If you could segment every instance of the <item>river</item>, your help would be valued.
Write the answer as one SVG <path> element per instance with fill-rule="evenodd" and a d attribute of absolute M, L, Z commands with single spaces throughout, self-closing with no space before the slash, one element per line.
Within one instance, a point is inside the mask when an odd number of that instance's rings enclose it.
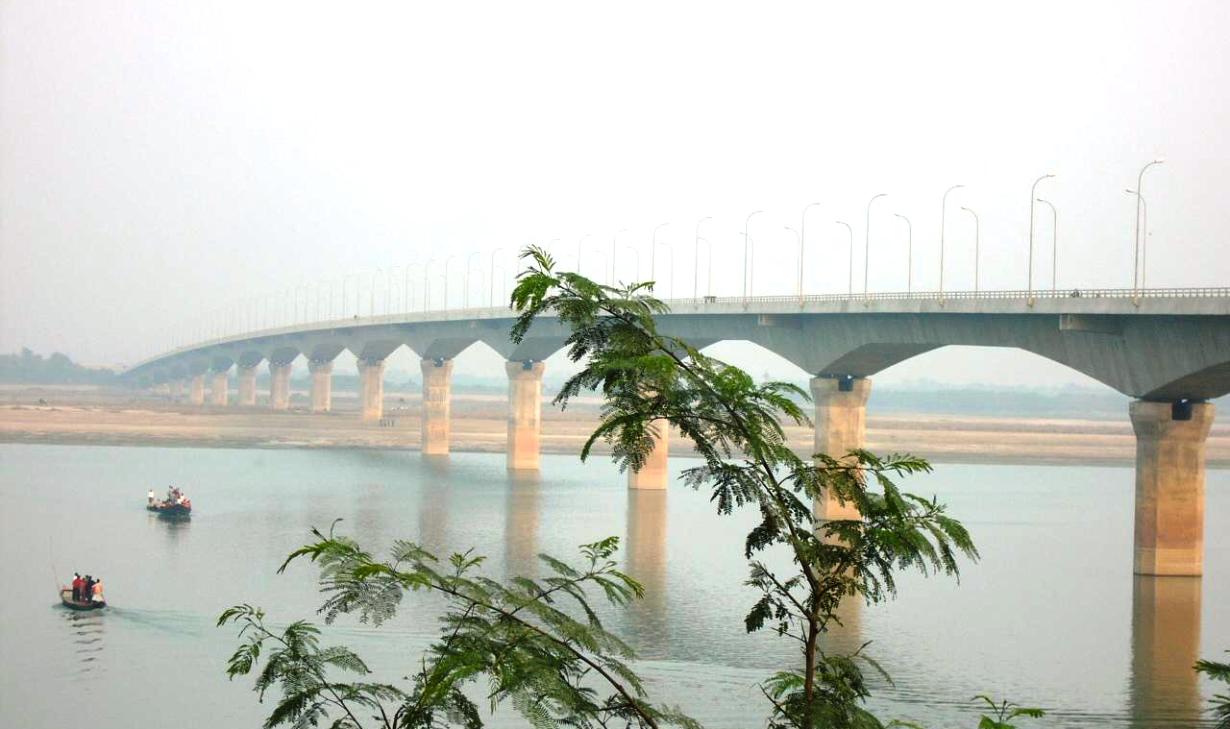
<path fill-rule="evenodd" d="M 307 540 L 309 528 L 344 519 L 339 528 L 374 548 L 407 537 L 442 553 L 471 547 L 490 557 L 486 570 L 496 577 L 539 572 L 533 556 L 540 551 L 571 558 L 578 544 L 613 534 L 625 538 L 627 567 L 648 589 L 644 602 L 610 616 L 608 625 L 635 645 L 655 700 L 676 704 L 711 728 L 761 726 L 767 711 L 755 683 L 794 660 L 791 646 L 770 634 L 745 635 L 742 619 L 754 596 L 743 585 L 742 539 L 756 515 L 717 516 L 706 494 L 675 485 L 667 492 L 629 492 L 616 468 L 601 457 L 585 465 L 570 456 L 543 456 L 541 478 L 511 478 L 500 454 L 459 454 L 438 462 L 402 451 L 286 450 L 0 445 L 0 655 L 0 727 L 61 729 L 79 720 L 94 729 L 258 727 L 272 706 L 259 704 L 246 679 L 229 682 L 222 671 L 235 642 L 232 631 L 213 627 L 220 610 L 245 601 L 265 607 L 274 622 L 312 616 L 319 601 L 314 572 L 305 565 L 274 575 L 284 555 Z M 1230 643 L 1230 471 L 1209 471 L 1206 511 L 1206 570 L 1203 580 L 1132 576 L 1133 472 L 1119 467 L 943 465 L 906 483 L 907 491 L 938 496 L 971 530 L 983 559 L 964 566 L 961 578 L 904 576 L 897 599 L 875 607 L 852 606 L 829 645 L 846 649 L 864 642 L 894 681 L 877 681 L 873 706 L 883 718 L 913 719 L 931 727 L 975 727 L 978 718 L 970 698 L 979 692 L 1049 709 L 1037 727 L 1194 727 L 1215 687 L 1189 670 L 1196 657 L 1225 659 Z M 433 605 L 411 596 L 398 618 L 378 629 L 340 621 L 326 636 L 354 645 L 386 679 L 406 674 L 434 634 Z M 58 607 L 54 586 L 77 570 L 103 577 L 111 607 L 102 613 L 75 614 Z M 144 511 L 145 492 L 182 485 L 195 502 L 191 522 L 162 521 Z M 506 712 L 490 720 L 492 726 L 523 726 L 519 718 Z"/>

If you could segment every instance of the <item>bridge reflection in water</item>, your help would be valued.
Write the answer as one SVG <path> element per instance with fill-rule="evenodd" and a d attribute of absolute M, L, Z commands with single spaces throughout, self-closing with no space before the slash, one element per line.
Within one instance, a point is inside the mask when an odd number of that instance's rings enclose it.
<path fill-rule="evenodd" d="M 1193 667 L 1200 656 L 1202 580 L 1191 577 L 1156 576 L 1137 575 L 1133 583 L 1132 638 L 1130 689 L 1131 713 L 1138 727 L 1199 726 L 1203 707 L 1198 676 Z"/>

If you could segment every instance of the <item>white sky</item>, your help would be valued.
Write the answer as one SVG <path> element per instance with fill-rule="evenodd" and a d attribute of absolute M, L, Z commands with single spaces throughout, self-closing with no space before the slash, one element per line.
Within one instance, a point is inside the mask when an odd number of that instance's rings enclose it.
<path fill-rule="evenodd" d="M 1021 288 L 1025 282 L 1029 185 L 1040 173 L 1056 172 L 1038 191 L 1057 205 L 1060 287 L 1130 286 L 1134 199 L 1126 193 L 1142 164 L 1159 155 L 1168 160 L 1145 177 L 1151 228 L 1148 283 L 1159 287 L 1230 284 L 1230 2 L 1148 2 L 684 4 L 491 3 L 375 4 L 123 2 L 91 3 L 0 0 L 0 350 L 62 351 L 91 364 L 131 363 L 159 350 L 172 326 L 190 332 L 203 314 L 235 301 L 352 274 L 349 291 L 367 299 L 371 272 L 436 256 L 437 298 L 442 257 L 455 253 L 450 303 L 461 305 L 464 254 L 555 239 L 564 266 L 575 266 L 577 240 L 590 233 L 586 272 L 606 271 L 612 234 L 622 228 L 621 246 L 638 246 L 642 277 L 648 275 L 650 231 L 660 222 L 681 271 L 671 279 L 668 248 L 659 248 L 660 291 L 691 295 L 693 228 L 702 216 L 715 249 L 714 294 L 740 292 L 743 218 L 757 208 L 755 292 L 792 293 L 798 260 L 792 232 L 804 204 L 821 201 L 808 215 L 806 289 L 811 293 L 844 291 L 849 267 L 842 219 L 854 225 L 856 286 L 861 287 L 865 205 L 872 193 L 887 192 L 872 216 L 870 288 L 905 289 L 903 213 L 914 222 L 914 286 L 934 290 L 938 275 L 940 194 L 951 184 L 967 185 L 950 197 L 945 288 L 973 288 L 972 225 L 961 204 L 982 216 L 982 287 Z M 1022 353 L 943 351 L 897 366 L 881 378 L 1012 384 L 1087 382 L 1085 378 Z M 1049 288 L 1051 267 L 1049 212 L 1039 210 L 1035 282 Z M 736 346 L 732 358 L 756 372 L 791 373 L 787 364 Z M 458 370 L 491 374 L 494 354 L 474 351 L 459 357 Z M 632 276 L 632 253 L 622 253 L 620 275 Z M 475 282 L 470 303 L 486 299 L 486 286 Z"/>

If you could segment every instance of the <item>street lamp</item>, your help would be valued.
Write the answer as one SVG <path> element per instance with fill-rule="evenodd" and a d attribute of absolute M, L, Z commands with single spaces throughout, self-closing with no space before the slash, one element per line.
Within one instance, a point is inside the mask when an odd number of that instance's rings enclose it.
<path fill-rule="evenodd" d="M 864 260 L 865 264 L 864 287 L 864 299 L 868 296 L 869 253 L 870 227 L 870 214 L 872 205 L 874 201 L 887 195 L 886 193 L 880 193 L 875 195 L 869 200 L 866 210 L 865 241 L 865 247 Z"/>
<path fill-rule="evenodd" d="M 698 298 L 698 282 L 699 260 L 700 227 L 704 222 L 712 219 L 710 215 L 702 218 L 697 222 L 695 227 L 694 250 L 694 300 Z M 710 265 L 710 272 L 711 270 L 712 251 L 710 245 L 708 249 Z M 709 244 L 707 238 L 705 243 Z"/>
<path fill-rule="evenodd" d="M 469 309 L 470 275 L 473 260 L 475 256 L 482 256 L 481 252 L 473 252 L 467 256 L 464 282 L 463 303 L 463 308 Z"/>
<path fill-rule="evenodd" d="M 369 296 L 369 316 L 375 316 L 374 302 L 375 302 L 376 276 L 384 272 L 380 267 L 377 267 L 371 277 Z"/>
<path fill-rule="evenodd" d="M 912 293 L 912 225 L 910 220 L 905 216 L 894 212 L 894 215 L 904 221 L 907 227 L 907 294 Z"/>
<path fill-rule="evenodd" d="M 658 231 L 664 227 L 668 226 L 670 222 L 663 222 L 656 226 L 653 230 L 651 242 L 651 267 L 650 278 L 656 286 L 656 257 L 657 239 Z"/>
<path fill-rule="evenodd" d="M 446 257 L 444 269 L 443 294 L 443 311 L 447 311 L 449 307 L 448 287 L 449 283 L 449 272 L 452 261 L 457 257 L 455 253 Z"/>
<path fill-rule="evenodd" d="M 1140 219 L 1140 226 L 1143 230 L 1141 250 L 1140 287 L 1143 289 L 1147 288 L 1146 282 L 1147 268 L 1147 242 L 1149 233 L 1147 221 L 1147 215 L 1148 211 L 1147 200 L 1140 196 L 1137 190 L 1133 190 L 1129 188 L 1124 191 L 1138 197 L 1140 211 L 1139 215 Z"/>
<path fill-rule="evenodd" d="M 794 234 L 799 248 L 799 270 L 797 286 L 797 293 L 801 304 L 802 298 L 802 272 L 803 250 L 803 240 L 800 231 L 790 226 L 783 226 L 784 229 Z"/>
<path fill-rule="evenodd" d="M 759 210 L 749 214 L 745 220 L 745 229 L 743 234 L 745 243 L 743 261 L 743 299 L 746 304 L 749 287 L 748 274 L 749 252 L 749 245 L 750 241 L 749 232 L 750 221 L 754 216 L 763 212 Z"/>
<path fill-rule="evenodd" d="M 853 290 L 853 233 L 852 228 L 847 222 L 841 221 L 835 221 L 836 224 L 844 226 L 847 230 L 849 239 L 849 250 L 848 259 L 849 263 L 848 280 L 848 298 L 852 298 Z"/>
<path fill-rule="evenodd" d="M 504 251 L 501 247 L 491 251 L 489 285 L 489 300 L 488 307 L 494 307 L 494 293 L 495 273 L 496 267 L 495 262 L 496 254 Z"/>
<path fill-rule="evenodd" d="M 819 206 L 820 202 L 813 202 L 805 206 L 802 211 L 799 238 L 798 286 L 797 284 L 800 299 L 803 295 L 804 248 L 805 239 L 806 221 L 806 211 L 812 207 Z"/>
<path fill-rule="evenodd" d="M 1032 269 L 1034 229 L 1034 214 L 1036 195 L 1036 187 L 1042 180 L 1054 177 L 1056 175 L 1048 173 L 1036 179 L 1031 187 L 1031 198 L 1029 228 L 1029 244 L 1027 282 L 1027 299 L 1032 300 Z"/>
<path fill-rule="evenodd" d="M 627 232 L 627 229 L 621 229 L 612 234 L 612 249 L 610 269 L 610 282 L 611 286 L 615 286 L 617 281 L 616 270 L 616 246 L 618 235 L 623 232 Z"/>
<path fill-rule="evenodd" d="M 576 273 L 580 275 L 582 272 L 583 246 L 586 240 L 592 236 L 588 233 L 582 236 L 578 242 L 578 252 Z"/>
<path fill-rule="evenodd" d="M 980 224 L 978 216 L 972 209 L 962 206 L 961 209 L 969 213 L 973 218 L 975 226 L 975 257 L 974 280 L 974 290 L 976 294 L 979 290 L 979 265 L 980 231 Z"/>
<path fill-rule="evenodd" d="M 423 311 L 426 312 L 429 310 L 430 302 L 430 268 L 434 260 L 434 256 L 429 258 L 423 267 L 423 271 L 424 283 L 423 288 L 424 292 Z"/>
<path fill-rule="evenodd" d="M 964 185 L 957 184 L 952 186 L 945 191 L 942 197 L 941 210 L 940 262 L 939 277 L 939 289 L 940 299 L 943 300 L 943 284 L 944 262 L 946 210 L 946 200 L 949 193 L 956 189 L 964 188 Z"/>
<path fill-rule="evenodd" d="M 1042 203 L 1048 206 L 1052 213 L 1052 225 L 1053 243 L 1052 262 L 1053 266 L 1052 277 L 1052 292 L 1054 293 L 1057 289 L 1057 212 L 1055 206 L 1050 202 L 1044 199 L 1038 198 L 1037 202 Z"/>
<path fill-rule="evenodd" d="M 1143 202 L 1143 176 L 1145 172 L 1149 167 L 1163 163 L 1164 159 L 1156 159 L 1143 166 L 1138 175 L 1138 183 L 1136 188 L 1137 202 L 1137 211 L 1135 241 L 1133 287 L 1134 292 L 1138 290 L 1143 282 L 1139 280 L 1141 237 L 1140 232 L 1141 220 L 1141 209 Z"/>

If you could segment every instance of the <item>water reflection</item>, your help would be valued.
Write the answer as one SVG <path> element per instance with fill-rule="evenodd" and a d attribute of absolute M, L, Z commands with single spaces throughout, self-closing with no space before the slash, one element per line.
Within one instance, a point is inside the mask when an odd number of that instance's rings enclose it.
<path fill-rule="evenodd" d="M 448 455 L 422 455 L 422 462 L 427 475 L 419 486 L 420 491 L 418 511 L 419 523 L 419 533 L 416 541 L 430 551 L 440 554 L 447 554 L 450 504 L 452 490 L 449 483 L 451 465 Z"/>
<path fill-rule="evenodd" d="M 538 575 L 538 534 L 541 494 L 541 476 L 539 472 L 518 470 L 508 472 L 508 483 L 506 496 L 504 541 L 506 572 L 507 576 L 524 576 L 533 578 Z"/>
<path fill-rule="evenodd" d="M 1157 577 L 1136 575 L 1133 586 L 1132 651 L 1130 686 L 1131 713 L 1135 727 L 1192 727 L 1200 725 L 1202 704 L 1197 675 L 1193 667 L 1199 656 L 1202 598 L 1202 579 L 1190 577 Z"/>
<path fill-rule="evenodd" d="M 629 627 L 625 634 L 632 636 L 648 651 L 662 650 L 668 637 L 667 624 L 668 608 L 667 576 L 668 508 L 666 490 L 629 489 L 627 493 L 626 538 L 624 546 L 626 571 L 644 586 L 645 594 L 643 599 L 632 604 L 627 615 Z"/>
<path fill-rule="evenodd" d="M 89 674 L 98 669 L 98 662 L 103 652 L 104 621 L 98 611 L 82 612 L 59 608 L 69 629 L 69 663 L 73 666 L 72 675 L 78 678 L 85 678 Z"/>

